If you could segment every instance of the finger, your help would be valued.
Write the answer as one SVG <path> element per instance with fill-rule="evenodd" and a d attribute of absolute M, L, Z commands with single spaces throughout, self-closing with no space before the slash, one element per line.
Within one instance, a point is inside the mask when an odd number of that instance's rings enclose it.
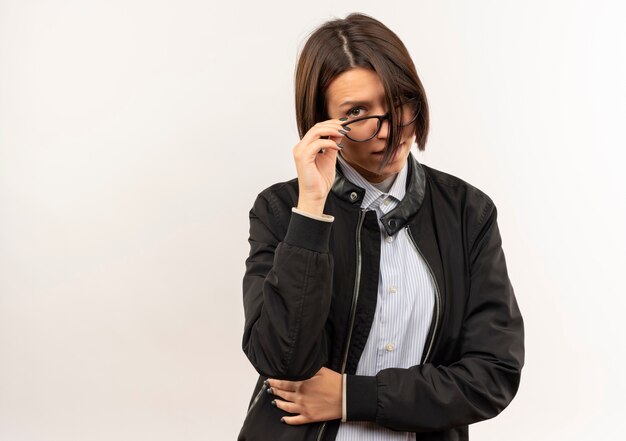
<path fill-rule="evenodd" d="M 321 137 L 326 136 L 331 136 L 340 134 L 338 130 L 343 130 L 342 126 L 338 124 L 317 124 L 310 128 L 301 140 L 305 143 L 309 143 Z"/>
<path fill-rule="evenodd" d="M 307 147 L 306 152 L 312 152 L 321 148 L 341 149 L 341 144 L 344 138 L 340 137 L 335 138 L 337 139 L 319 139 L 315 141 L 310 144 L 310 149 Z"/>
<path fill-rule="evenodd" d="M 322 153 L 321 154 L 325 153 L 326 148 L 331 150 L 329 151 L 335 151 L 335 153 L 343 149 L 342 139 L 340 139 L 336 141 L 335 140 L 331 140 L 336 144 L 332 145 L 332 143 L 330 146 L 326 145 L 318 150 L 318 153 Z"/>
<path fill-rule="evenodd" d="M 344 135 L 338 131 L 341 130 L 345 131 L 343 126 L 339 125 L 318 125 L 314 126 L 306 133 L 302 139 L 300 144 L 308 144 L 319 138 L 323 136 L 331 136 L 338 137 Z"/>
<path fill-rule="evenodd" d="M 334 128 L 338 130 L 344 130 L 351 131 L 350 127 L 347 128 L 344 126 L 350 123 L 337 120 L 330 120 L 328 121 L 321 122 L 316 124 L 316 127 L 329 127 Z"/>
<path fill-rule="evenodd" d="M 337 135 L 329 136 L 324 136 L 320 138 L 323 139 L 329 139 L 333 141 L 338 145 L 340 145 L 345 135 L 341 134 Z"/>
<path fill-rule="evenodd" d="M 346 121 L 342 121 L 338 119 L 329 119 L 331 120 L 327 120 L 319 122 L 314 125 L 314 127 L 325 126 L 335 126 L 339 128 L 341 128 L 343 125 L 348 123 L 346 119 Z"/>
<path fill-rule="evenodd" d="M 274 388 L 273 386 L 272 391 L 273 394 L 291 402 L 295 402 L 297 397 L 297 393 L 280 389 Z"/>
<path fill-rule="evenodd" d="M 350 127 L 345 127 L 347 128 L 341 128 L 334 133 L 329 135 L 323 135 L 318 138 L 319 139 L 329 139 L 333 140 L 337 143 L 339 143 L 344 136 L 350 131 Z M 311 143 L 315 141 L 315 139 L 314 139 L 310 141 Z"/>
<path fill-rule="evenodd" d="M 343 146 L 339 144 L 338 146 L 337 144 L 337 148 L 332 148 L 327 152 L 326 153 L 326 148 L 321 148 L 318 152 L 318 154 L 329 154 L 329 155 L 334 151 L 336 155 L 336 153 L 337 151 L 342 150 Z"/>
<path fill-rule="evenodd" d="M 300 142 L 296 144 L 293 150 L 294 155 L 296 156 L 301 153 L 306 155 L 306 154 L 311 152 L 310 146 L 318 146 L 322 147 L 328 145 L 332 148 L 332 144 L 327 144 L 326 145 L 325 141 L 333 141 L 335 145 L 339 144 L 347 132 L 341 133 L 332 131 L 321 135 L 315 138 L 311 138 L 305 135 Z"/>
<path fill-rule="evenodd" d="M 289 425 L 298 425 L 310 423 L 314 421 L 302 415 L 298 415 L 294 416 L 286 416 L 281 418 L 281 422 L 282 422 Z"/>
<path fill-rule="evenodd" d="M 343 146 L 339 144 L 336 148 L 332 148 L 326 152 L 326 149 L 328 148 L 321 148 L 318 152 L 318 154 L 328 154 L 330 155 L 333 151 L 336 154 L 337 151 L 342 150 Z"/>
<path fill-rule="evenodd" d="M 294 382 L 286 380 L 279 380 L 269 379 L 268 382 L 270 387 L 280 389 L 286 391 L 290 391 L 294 392 L 298 389 L 297 388 L 301 382 L 295 381 L 297 382 Z"/>
<path fill-rule="evenodd" d="M 300 414 L 301 410 L 302 410 L 300 406 L 298 404 L 282 400 L 276 399 L 272 401 L 272 405 L 286 412 L 296 414 Z"/>
<path fill-rule="evenodd" d="M 335 118 L 337 119 L 331 119 L 323 121 L 317 123 L 312 127 L 318 127 L 327 126 L 336 127 L 337 129 L 341 129 L 345 126 L 343 125 L 349 124 L 349 122 L 347 118 L 341 119 Z"/>
<path fill-rule="evenodd" d="M 338 151 L 342 149 L 341 140 L 343 139 L 339 137 L 339 142 L 332 139 L 319 139 L 311 143 L 303 150 L 298 151 L 294 151 L 294 157 L 297 158 L 301 157 L 313 159 L 322 149 L 330 149 Z"/>

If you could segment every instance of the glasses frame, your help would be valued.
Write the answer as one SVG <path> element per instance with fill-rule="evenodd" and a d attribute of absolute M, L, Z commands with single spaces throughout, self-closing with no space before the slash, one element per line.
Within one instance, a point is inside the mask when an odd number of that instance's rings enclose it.
<path fill-rule="evenodd" d="M 369 119 L 374 119 L 375 117 L 378 121 L 377 124 L 377 128 L 372 136 L 364 140 L 358 140 L 351 138 L 348 131 L 344 136 L 354 142 L 366 142 L 374 138 L 379 132 L 382 126 L 383 120 L 387 120 L 391 122 L 390 115 L 389 111 L 382 115 L 376 115 L 357 118 L 351 121 L 340 124 L 344 127 L 354 123 Z M 399 106 L 404 106 L 405 104 L 417 101 L 418 105 L 415 115 L 411 121 L 405 124 L 400 124 L 400 127 L 407 127 L 414 123 L 417 119 L 417 117 L 420 113 L 421 109 L 421 101 L 417 98 L 412 98 L 398 105 Z"/>

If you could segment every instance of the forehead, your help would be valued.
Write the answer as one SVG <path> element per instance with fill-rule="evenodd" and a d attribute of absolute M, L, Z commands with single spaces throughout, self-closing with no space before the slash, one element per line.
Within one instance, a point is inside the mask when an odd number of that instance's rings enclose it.
<path fill-rule="evenodd" d="M 358 67 L 345 71 L 332 80 L 326 91 L 326 98 L 329 108 L 338 108 L 350 105 L 356 102 L 367 102 L 372 103 L 383 102 L 385 93 L 383 84 L 378 74 L 372 70 L 364 68 Z"/>

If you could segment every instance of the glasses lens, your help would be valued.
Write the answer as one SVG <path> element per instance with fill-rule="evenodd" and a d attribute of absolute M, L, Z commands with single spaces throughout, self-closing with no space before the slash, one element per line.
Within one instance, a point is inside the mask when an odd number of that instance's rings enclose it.
<path fill-rule="evenodd" d="M 353 141 L 362 142 L 372 139 L 377 133 L 381 124 L 381 119 L 378 117 L 369 117 L 364 119 L 360 119 L 357 117 L 355 121 L 342 124 L 346 127 L 349 127 L 350 131 L 348 131 L 347 137 Z M 400 126 L 403 127 L 409 126 L 415 122 L 419 113 L 419 102 L 414 100 L 403 103 L 397 107 L 397 114 L 399 114 L 401 118 Z"/>
<path fill-rule="evenodd" d="M 345 124 L 345 126 L 351 128 L 347 136 L 351 139 L 355 141 L 365 141 L 371 139 L 375 135 L 378 130 L 379 124 L 379 118 L 368 118 L 350 123 Z"/>

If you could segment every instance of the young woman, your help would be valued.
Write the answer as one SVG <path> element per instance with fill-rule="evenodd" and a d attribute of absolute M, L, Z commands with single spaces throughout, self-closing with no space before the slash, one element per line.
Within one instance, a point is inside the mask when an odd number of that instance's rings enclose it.
<path fill-rule="evenodd" d="M 243 350 L 259 374 L 239 440 L 467 440 L 469 424 L 493 417 L 506 407 L 517 392 L 524 359 L 523 322 L 507 272 L 494 202 L 483 192 L 459 178 L 419 163 L 411 153 L 413 142 L 424 151 L 429 127 L 427 97 L 408 52 L 398 37 L 382 23 L 364 14 L 355 14 L 325 23 L 311 34 L 301 52 L 296 71 L 296 112 L 301 141 L 292 149 L 298 178 L 272 185 L 259 194 L 250 212 L 250 250 L 243 282 L 245 317 Z"/>

